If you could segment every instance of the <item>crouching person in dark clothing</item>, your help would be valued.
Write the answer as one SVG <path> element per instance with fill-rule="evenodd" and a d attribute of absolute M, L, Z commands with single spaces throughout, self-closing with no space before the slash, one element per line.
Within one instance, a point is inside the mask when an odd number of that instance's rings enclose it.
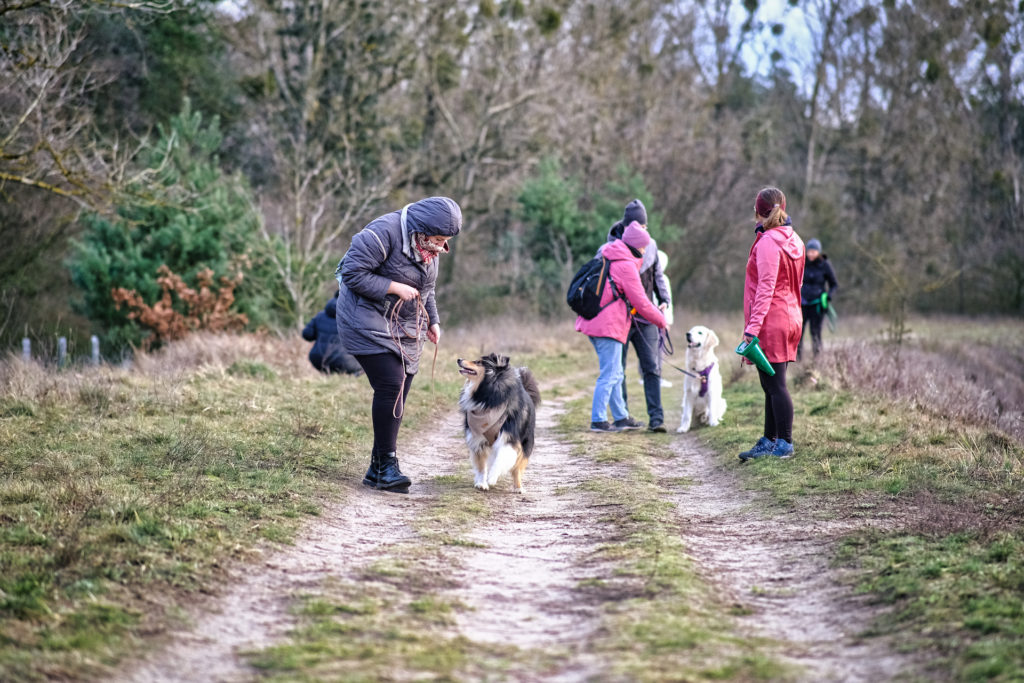
<path fill-rule="evenodd" d="M 822 348 L 822 322 L 827 310 L 838 290 L 838 284 L 834 271 L 828 258 L 822 251 L 821 241 L 812 238 L 806 245 L 806 260 L 801 292 L 801 306 L 803 319 L 801 336 L 797 356 L 799 360 L 802 356 L 803 338 L 808 327 L 810 327 L 813 354 L 816 358 Z"/>
<path fill-rule="evenodd" d="M 453 200 L 443 197 L 430 197 L 375 219 L 356 234 L 337 272 L 340 288 L 337 306 L 336 323 L 342 342 L 364 370 L 373 390 L 372 417 L 374 439 L 370 465 L 363 480 L 363 485 L 406 494 L 412 481 L 400 471 L 397 456 L 397 438 L 409 389 L 419 366 L 424 337 L 437 344 L 441 335 L 435 293 L 439 256 L 449 251 L 448 240 L 460 231 L 462 223 L 461 209 Z"/>
<path fill-rule="evenodd" d="M 362 373 L 362 368 L 353 356 L 345 350 L 338 333 L 336 321 L 337 294 L 328 301 L 323 310 L 317 313 L 302 331 L 302 336 L 306 341 L 315 342 L 309 353 L 309 361 L 316 369 L 326 374 L 341 373 L 357 375 Z"/>

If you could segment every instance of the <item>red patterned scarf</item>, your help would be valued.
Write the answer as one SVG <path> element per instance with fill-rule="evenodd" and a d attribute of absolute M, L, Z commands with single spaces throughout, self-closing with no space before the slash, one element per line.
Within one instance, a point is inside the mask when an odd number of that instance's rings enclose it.
<path fill-rule="evenodd" d="M 437 245 L 430 241 L 424 233 L 413 233 L 415 247 L 425 264 L 429 264 L 436 257 L 443 253 L 447 253 L 449 249 L 447 242 L 441 245 Z"/>

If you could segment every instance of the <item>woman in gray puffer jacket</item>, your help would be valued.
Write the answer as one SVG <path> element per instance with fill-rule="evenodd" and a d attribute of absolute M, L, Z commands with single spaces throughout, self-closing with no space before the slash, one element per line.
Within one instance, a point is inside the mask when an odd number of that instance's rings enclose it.
<path fill-rule="evenodd" d="M 356 234 L 336 273 L 341 290 L 338 298 L 336 320 L 341 341 L 363 368 L 373 389 L 372 416 L 374 439 L 370 465 L 363 480 L 364 485 L 406 494 L 412 481 L 400 472 L 397 457 L 397 437 L 412 379 L 418 370 L 424 336 L 437 344 L 441 335 L 435 293 L 439 256 L 449 251 L 448 240 L 460 231 L 462 223 L 461 209 L 455 201 L 445 197 L 430 197 L 375 219 Z"/>

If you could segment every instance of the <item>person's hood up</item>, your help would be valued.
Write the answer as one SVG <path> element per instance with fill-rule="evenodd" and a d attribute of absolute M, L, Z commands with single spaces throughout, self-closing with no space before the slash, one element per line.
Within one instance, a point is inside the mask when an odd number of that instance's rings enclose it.
<path fill-rule="evenodd" d="M 402 211 L 402 223 L 408 234 L 417 232 L 430 236 L 444 236 L 451 237 L 457 235 L 461 229 L 463 221 L 461 210 L 458 204 L 451 198 L 436 196 L 426 198 L 406 206 Z"/>
<path fill-rule="evenodd" d="M 636 262 L 640 262 L 641 258 L 634 255 L 627 244 L 620 240 L 614 240 L 603 245 L 600 250 L 603 256 L 611 260 L 621 260 L 628 259 Z"/>
<path fill-rule="evenodd" d="M 803 259 L 805 256 L 805 250 L 803 242 L 793 229 L 791 223 L 786 224 L 765 230 L 762 239 L 770 238 L 775 241 L 786 255 L 793 259 Z"/>
<path fill-rule="evenodd" d="M 645 272 L 656 263 L 658 256 L 658 250 L 656 245 L 656 241 L 652 238 L 650 243 L 642 258 L 641 272 Z M 621 220 L 611 226 L 608 233 L 606 243 L 610 243 L 622 239 L 626 225 L 625 226 Z M 598 250 L 598 254 L 602 253 L 603 246 Z"/>
<path fill-rule="evenodd" d="M 606 238 L 606 242 L 611 242 L 618 239 L 621 239 L 626 225 L 623 221 L 620 220 L 612 225 L 610 228 Z"/>
<path fill-rule="evenodd" d="M 324 313 L 330 318 L 335 319 L 336 317 L 337 297 L 332 297 L 326 304 L 324 309 Z"/>

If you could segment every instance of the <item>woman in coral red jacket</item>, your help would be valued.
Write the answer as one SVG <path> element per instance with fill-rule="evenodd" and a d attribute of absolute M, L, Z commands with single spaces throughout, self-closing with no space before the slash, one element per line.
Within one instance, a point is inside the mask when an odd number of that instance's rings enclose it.
<path fill-rule="evenodd" d="M 575 330 L 587 334 L 598 355 L 600 369 L 593 397 L 591 431 L 610 432 L 641 428 L 643 424 L 629 417 L 622 394 L 622 381 L 623 377 L 622 352 L 631 327 L 631 307 L 635 307 L 637 313 L 661 329 L 665 329 L 666 323 L 662 313 L 647 297 L 639 276 L 643 254 L 651 240 L 648 231 L 634 220 L 623 232 L 622 238 L 606 243 L 601 249 L 602 255 L 610 261 L 609 272 L 613 285 L 604 287 L 601 302 L 603 310 L 591 320 L 578 317 Z M 607 421 L 607 411 L 610 406 L 613 422 Z"/>
<path fill-rule="evenodd" d="M 751 341 L 755 336 L 776 374 L 772 377 L 758 369 L 760 382 L 765 394 L 765 417 L 764 434 L 753 448 L 740 454 L 741 460 L 766 456 L 788 458 L 794 454 L 792 439 L 793 405 L 786 384 L 786 371 L 789 363 L 795 360 L 801 335 L 802 315 L 800 293 L 804 268 L 804 244 L 792 227 L 792 222 L 786 212 L 786 198 L 780 189 L 771 187 L 760 190 L 755 201 L 756 228 L 755 239 L 748 256 L 744 296 L 744 341 Z"/>

